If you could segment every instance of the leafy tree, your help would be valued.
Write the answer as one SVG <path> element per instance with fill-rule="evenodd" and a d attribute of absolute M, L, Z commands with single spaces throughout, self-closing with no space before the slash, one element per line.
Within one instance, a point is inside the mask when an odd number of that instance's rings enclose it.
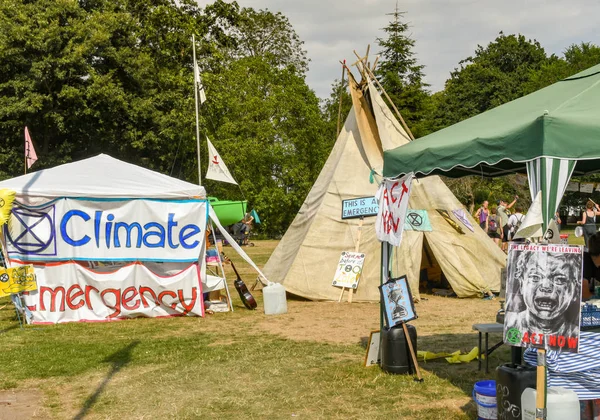
<path fill-rule="evenodd" d="M 582 43 L 580 44 L 574 44 L 570 46 L 564 51 L 563 58 L 552 56 L 538 71 L 533 73 L 526 87 L 528 92 L 533 92 L 559 81 L 600 63 L 600 47 L 590 43 Z"/>
<path fill-rule="evenodd" d="M 271 235 L 283 233 L 292 220 L 321 169 L 331 146 L 331 140 L 324 138 L 325 127 L 320 112 L 318 97 L 307 86 L 302 75 L 297 72 L 294 67 L 277 68 L 261 57 L 246 57 L 233 61 L 223 72 L 205 75 L 205 83 L 219 87 L 211 95 L 211 103 L 203 109 L 202 118 L 212 137 L 214 144 L 254 208 L 258 211 L 264 223 L 261 228 Z M 229 186 L 207 180 L 205 184 L 206 188 L 220 197 L 238 198 L 239 194 Z"/>
<path fill-rule="evenodd" d="M 0 4 L 0 123 L 1 177 L 15 176 L 23 172 L 23 126 L 28 125 L 40 158 L 34 170 L 104 153 L 194 182 L 197 178 L 191 35 L 196 34 L 198 42 L 198 60 L 202 69 L 208 101 L 202 108 L 202 127 L 222 154 L 249 199 L 261 214 L 269 233 L 280 233 L 285 230 L 320 170 L 329 144 L 323 141 L 324 127 L 317 98 L 304 81 L 307 59 L 301 42 L 286 18 L 282 14 L 240 8 L 237 4 L 219 0 L 201 10 L 193 0 L 60 0 L 7 0 Z M 207 191 L 226 198 L 237 193 L 226 190 L 225 185 L 206 182 Z M 206 158 L 206 143 L 202 141 L 202 156 Z"/>
<path fill-rule="evenodd" d="M 4 177 L 16 175 L 22 172 L 23 126 L 28 125 L 39 152 L 38 168 L 47 167 L 103 152 L 165 172 L 170 168 L 175 147 L 181 139 L 192 137 L 193 113 L 190 37 L 195 28 L 201 28 L 215 39 L 222 39 L 225 32 L 191 1 L 157 0 L 127 0 L 116 2 L 105 0 L 90 0 L 82 2 L 41 0 L 27 2 L 8 0 L 0 5 L 0 54 L 2 70 L 0 77 L 0 134 Z M 219 10 L 225 20 L 231 20 L 235 10 L 218 0 L 208 11 Z"/>
<path fill-rule="evenodd" d="M 435 122 L 432 128 L 437 130 L 483 112 L 524 95 L 529 92 L 527 86 L 533 73 L 539 70 L 549 60 L 544 50 L 537 41 L 528 40 L 522 35 L 505 35 L 501 32 L 496 39 L 485 47 L 478 45 L 474 55 L 459 62 L 460 67 L 452 72 L 434 112 L 434 118 Z"/>
<path fill-rule="evenodd" d="M 396 106 L 400 111 L 407 124 L 415 136 L 419 136 L 423 134 L 422 124 L 424 123 L 425 111 L 428 99 L 427 84 L 423 81 L 424 73 L 424 66 L 418 63 L 413 50 L 415 42 L 408 34 L 409 24 L 401 20 L 405 14 L 397 10 L 391 15 L 395 18 L 383 30 L 387 36 L 386 38 L 378 38 L 377 42 L 381 48 L 379 64 L 376 73 L 382 85 Z"/>
<path fill-rule="evenodd" d="M 231 28 L 231 35 L 236 41 L 235 49 L 231 52 L 234 57 L 260 57 L 276 67 L 281 68 L 292 66 L 300 73 L 306 73 L 308 66 L 308 61 L 303 44 L 286 16 L 279 12 L 274 13 L 267 10 L 255 10 L 251 8 L 244 8 L 240 10 L 240 15 Z"/>

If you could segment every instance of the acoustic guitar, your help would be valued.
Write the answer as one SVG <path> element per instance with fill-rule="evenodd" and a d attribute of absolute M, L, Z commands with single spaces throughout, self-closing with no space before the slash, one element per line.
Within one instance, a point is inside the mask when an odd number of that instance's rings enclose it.
<path fill-rule="evenodd" d="M 257 304 L 254 298 L 241 278 L 232 261 L 230 259 L 229 262 L 235 273 L 238 278 L 234 281 L 234 285 L 239 294 L 240 298 L 247 309 L 253 310 L 257 308 Z"/>

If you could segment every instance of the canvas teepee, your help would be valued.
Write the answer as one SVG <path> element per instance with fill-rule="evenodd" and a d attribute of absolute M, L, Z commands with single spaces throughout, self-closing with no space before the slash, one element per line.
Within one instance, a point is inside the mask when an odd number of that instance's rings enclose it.
<path fill-rule="evenodd" d="M 350 74 L 350 89 L 353 105 L 329 157 L 296 217 L 268 261 L 264 269 L 265 275 L 272 281 L 282 283 L 290 293 L 314 300 L 337 300 L 341 290 L 331 284 L 342 251 L 353 251 L 358 234 L 359 219 L 341 219 L 343 200 L 375 195 L 378 185 L 370 182 L 371 169 L 380 174 L 383 164 L 383 151 L 406 144 L 410 139 L 387 106 L 374 86 L 368 81 L 356 82 Z M 500 290 L 500 269 L 505 266 L 505 255 L 469 215 L 474 232 L 463 226 L 464 234 L 458 233 L 435 209 L 444 209 L 450 212 L 463 207 L 438 176 L 413 181 L 409 208 L 427 210 L 433 232 L 405 231 L 401 246 L 393 250 L 392 275 L 407 274 L 414 297 L 419 299 L 419 280 L 426 277 L 431 280 L 441 278 L 442 274 L 459 297 L 480 296 L 487 292 Z M 354 297 L 354 301 L 379 301 L 379 290 L 381 265 L 381 244 L 375 235 L 375 217 L 364 218 L 359 250 L 366 254 L 362 276 Z"/>

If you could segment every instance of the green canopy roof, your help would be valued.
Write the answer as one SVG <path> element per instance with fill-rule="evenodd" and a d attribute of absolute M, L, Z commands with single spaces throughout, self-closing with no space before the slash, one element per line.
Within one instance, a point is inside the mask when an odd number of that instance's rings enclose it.
<path fill-rule="evenodd" d="M 384 152 L 383 176 L 394 177 L 412 172 L 419 176 L 434 174 L 456 177 L 468 175 L 501 176 L 510 173 L 526 171 L 526 162 L 541 157 L 569 159 L 577 160 L 573 175 L 580 175 L 600 170 L 600 64 L 545 88 L 397 148 Z"/>

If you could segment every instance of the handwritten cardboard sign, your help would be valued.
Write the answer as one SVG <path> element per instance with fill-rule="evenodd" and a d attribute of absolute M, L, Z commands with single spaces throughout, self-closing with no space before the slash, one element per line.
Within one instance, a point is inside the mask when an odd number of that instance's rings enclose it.
<path fill-rule="evenodd" d="M 357 252 L 348 252 L 344 251 L 341 255 L 332 284 L 334 286 L 356 289 L 358 286 L 366 254 Z"/>

